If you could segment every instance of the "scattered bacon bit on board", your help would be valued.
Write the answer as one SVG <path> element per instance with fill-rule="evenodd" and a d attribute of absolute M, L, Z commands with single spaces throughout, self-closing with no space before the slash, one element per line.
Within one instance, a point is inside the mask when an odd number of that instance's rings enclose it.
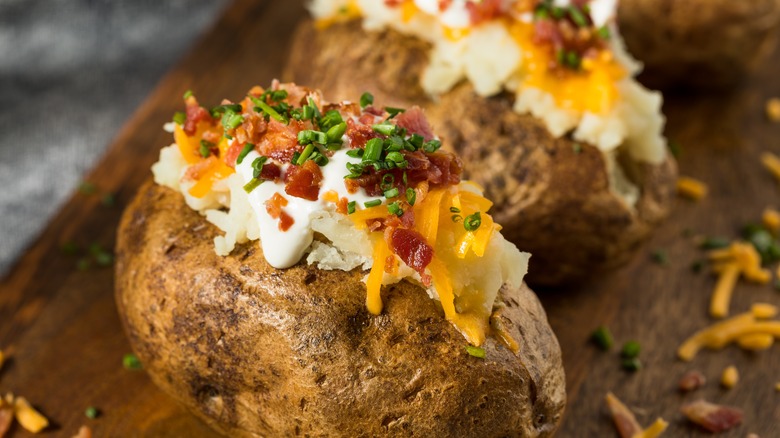
<path fill-rule="evenodd" d="M 702 373 L 697 370 L 692 370 L 683 375 L 678 384 L 680 391 L 685 392 L 689 392 L 697 389 L 703 386 L 706 382 L 706 377 Z"/>
<path fill-rule="evenodd" d="M 703 400 L 699 400 L 685 405 L 681 408 L 681 412 L 692 422 L 713 433 L 717 433 L 729 430 L 741 423 L 743 419 L 743 412 L 739 409 L 727 406 L 713 404 Z"/>
<path fill-rule="evenodd" d="M 606 401 L 612 416 L 615 425 L 621 438 L 630 438 L 639 433 L 643 430 L 637 421 L 634 415 L 613 393 L 609 392 L 606 396 Z"/>
<path fill-rule="evenodd" d="M 87 426 L 83 425 L 84 426 L 81 426 L 77 434 L 72 437 L 73 438 L 92 438 L 92 433 L 91 429 Z"/>

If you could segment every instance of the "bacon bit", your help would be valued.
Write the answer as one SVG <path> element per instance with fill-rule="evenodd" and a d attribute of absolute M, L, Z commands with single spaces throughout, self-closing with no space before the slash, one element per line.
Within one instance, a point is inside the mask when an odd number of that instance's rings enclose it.
<path fill-rule="evenodd" d="M 49 426 L 49 421 L 45 417 L 32 407 L 28 401 L 23 397 L 16 397 L 14 400 L 14 410 L 15 418 L 23 428 L 32 433 L 37 433 Z"/>
<path fill-rule="evenodd" d="M 257 144 L 257 149 L 260 154 L 284 161 L 289 162 L 293 154 L 296 150 L 301 149 L 298 143 L 297 136 L 299 132 L 305 129 L 304 123 L 296 120 L 291 120 L 289 124 L 282 123 L 274 119 L 270 119 L 264 136 Z"/>
<path fill-rule="evenodd" d="M 479 2 L 467 2 L 465 6 L 470 16 L 471 22 L 474 26 L 484 22 L 501 16 L 503 13 L 501 0 L 484 0 Z"/>
<path fill-rule="evenodd" d="M 635 416 L 613 393 L 609 392 L 606 396 L 606 402 L 611 413 L 614 423 L 621 438 L 632 438 L 634 435 L 642 432 L 642 428 L 637 421 Z"/>
<path fill-rule="evenodd" d="M 280 231 L 285 232 L 294 224 L 294 219 L 285 212 L 281 210 L 280 215 L 278 227 Z"/>
<path fill-rule="evenodd" d="M 336 205 L 337 212 L 341 214 L 347 215 L 349 213 L 348 206 L 349 202 L 347 198 L 345 197 L 341 197 L 338 201 Z"/>
<path fill-rule="evenodd" d="M 402 261 L 419 273 L 423 273 L 425 269 L 432 260 L 434 253 L 433 248 L 429 245 L 421 234 L 413 230 L 401 228 L 397 228 L 392 233 L 390 240 L 390 246 L 392 251 L 400 257 Z"/>
<path fill-rule="evenodd" d="M 732 365 L 725 368 L 723 372 L 721 378 L 721 384 L 724 388 L 728 389 L 732 389 L 738 383 L 739 379 L 739 374 L 737 368 Z"/>
<path fill-rule="evenodd" d="M 275 219 L 279 219 L 282 212 L 282 207 L 288 206 L 288 200 L 278 193 L 275 193 L 270 199 L 265 202 L 266 210 L 271 217 Z"/>
<path fill-rule="evenodd" d="M 198 128 L 198 124 L 201 122 L 207 122 L 213 125 L 214 120 L 206 109 L 200 106 L 194 96 L 190 96 L 186 102 L 186 109 L 185 107 L 186 118 L 183 129 L 186 134 L 191 136 L 195 134 Z"/>
<path fill-rule="evenodd" d="M 236 141 L 229 147 L 225 155 L 224 160 L 225 164 L 231 167 L 235 168 L 237 159 L 247 142 L 242 142 Z"/>
<path fill-rule="evenodd" d="M 291 166 L 287 171 L 285 178 L 286 183 L 285 190 L 287 194 L 312 201 L 316 201 L 319 197 L 320 184 L 322 180 L 322 173 L 320 167 L 310 160 L 305 162 L 302 166 Z"/>
<path fill-rule="evenodd" d="M 391 275 L 396 275 L 399 267 L 398 260 L 394 255 L 391 255 L 386 257 L 384 271 Z"/>
<path fill-rule="evenodd" d="M 706 377 L 700 372 L 696 370 L 692 370 L 683 375 L 678 384 L 679 390 L 683 392 L 689 392 L 697 389 L 703 386 L 706 382 Z"/>
<path fill-rule="evenodd" d="M 780 122 L 780 98 L 772 98 L 767 100 L 765 108 L 767 117 L 770 121 L 775 122 Z"/>
<path fill-rule="evenodd" d="M 86 425 L 82 425 L 79 430 L 77 434 L 72 437 L 73 438 L 92 438 L 92 433 L 91 429 L 87 426 Z"/>
<path fill-rule="evenodd" d="M 0 399 L 0 437 L 3 437 L 8 431 L 13 421 L 14 416 L 14 412 L 13 405 L 9 403 L 4 399 Z"/>
<path fill-rule="evenodd" d="M 265 133 L 268 127 L 268 124 L 263 116 L 255 112 L 251 103 L 244 108 L 249 108 L 244 111 L 244 122 L 236 129 L 234 134 L 239 143 L 250 143 L 257 144 L 262 141 L 262 137 Z"/>
<path fill-rule="evenodd" d="M 292 106 L 299 107 L 308 103 L 306 98 L 313 92 L 309 88 L 297 85 L 294 83 L 280 83 L 276 78 L 272 83 L 272 88 L 275 90 L 283 90 L 287 91 L 288 95 L 285 101 Z"/>
<path fill-rule="evenodd" d="M 276 181 L 280 179 L 281 175 L 281 170 L 279 166 L 274 163 L 270 163 L 266 162 L 263 166 L 260 174 L 260 178 L 270 181 Z"/>
<path fill-rule="evenodd" d="M 379 138 L 380 134 L 376 133 L 369 125 L 359 124 L 350 118 L 346 120 L 347 125 L 346 136 L 350 139 L 350 148 L 365 148 L 366 143 L 373 138 Z"/>
<path fill-rule="evenodd" d="M 433 131 L 422 109 L 416 105 L 404 112 L 399 114 L 395 118 L 397 126 L 407 129 L 409 133 L 421 135 L 425 141 L 433 140 L 434 136 Z"/>
<path fill-rule="evenodd" d="M 188 167 L 185 173 L 185 178 L 192 180 L 199 180 L 207 170 L 208 170 L 215 164 L 218 159 L 212 155 L 207 158 L 196 163 Z"/>
<path fill-rule="evenodd" d="M 713 404 L 703 400 L 699 400 L 683 406 L 680 411 L 692 422 L 713 433 L 717 433 L 729 430 L 741 423 L 743 418 L 743 412 L 739 409 L 727 406 Z"/>

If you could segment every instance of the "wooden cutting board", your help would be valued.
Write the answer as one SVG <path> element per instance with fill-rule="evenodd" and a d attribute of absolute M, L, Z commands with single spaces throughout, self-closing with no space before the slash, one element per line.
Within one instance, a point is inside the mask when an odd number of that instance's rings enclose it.
<path fill-rule="evenodd" d="M 707 436 L 684 422 L 678 412 L 681 403 L 701 397 L 745 409 L 745 424 L 726 436 L 743 437 L 752 431 L 765 438 L 780 436 L 780 393 L 773 388 L 780 379 L 780 347 L 755 355 L 731 348 L 719 353 L 704 352 L 690 364 L 675 359 L 675 348 L 688 335 L 711 322 L 705 312 L 715 278 L 690 271 L 690 263 L 703 257 L 684 231 L 733 237 L 741 225 L 757 220 L 766 205 L 779 207 L 778 186 L 760 165 L 759 156 L 764 149 L 780 153 L 780 125 L 767 122 L 762 108 L 766 99 L 780 94 L 780 56 L 776 55 L 745 87 L 730 94 L 667 96 L 668 136 L 683 146 L 680 162 L 681 174 L 696 177 L 708 183 L 712 193 L 701 202 L 677 201 L 671 217 L 627 268 L 592 283 L 563 291 L 539 291 L 563 350 L 570 402 L 559 436 L 616 436 L 603 406 L 604 393 L 611 390 L 637 411 L 640 422 L 647 425 L 660 415 L 672 423 L 668 436 Z M 53 422 L 47 436 L 71 436 L 83 423 L 91 426 L 96 436 L 213 437 L 213 432 L 154 387 L 143 372 L 124 370 L 121 357 L 130 350 L 115 311 L 112 268 L 76 268 L 94 242 L 111 249 L 120 212 L 149 172 L 160 148 L 172 140 L 161 128 L 180 106 L 182 92 L 193 88 L 203 102 L 217 102 L 224 96 L 238 97 L 255 84 L 265 84 L 280 74 L 295 24 L 305 16 L 301 1 L 240 0 L 231 6 L 193 50 L 169 73 L 128 122 L 98 165 L 85 179 L 95 184 L 99 193 L 115 193 L 116 205 L 104 206 L 100 194 L 74 194 L 0 285 L 0 347 L 12 356 L 0 373 L 0 389 L 28 397 Z M 610 326 L 619 344 L 632 338 L 641 342 L 644 369 L 634 374 L 621 371 L 617 350 L 604 354 L 587 343 L 590 332 L 601 323 Z M 758 301 L 780 304 L 780 294 L 770 287 L 739 284 L 732 307 L 734 313 Z M 686 397 L 675 392 L 678 378 L 689 369 L 700 369 L 710 380 L 706 387 Z M 721 370 L 734 363 L 743 375 L 739 385 L 728 392 L 716 384 Z M 670 263 L 663 267 L 650 259 L 653 250 L 665 250 Z M 88 405 L 98 407 L 102 416 L 92 421 L 83 415 Z M 70 256 L 60 248 L 71 241 L 80 246 L 80 254 Z M 10 435 L 27 436 L 17 425 Z"/>

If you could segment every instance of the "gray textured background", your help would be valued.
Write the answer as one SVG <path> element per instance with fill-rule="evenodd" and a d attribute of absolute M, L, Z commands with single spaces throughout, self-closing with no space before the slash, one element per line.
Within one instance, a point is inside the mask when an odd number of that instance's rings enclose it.
<path fill-rule="evenodd" d="M 80 182 L 82 174 L 92 166 L 124 122 L 167 70 L 181 57 L 200 34 L 216 19 L 228 0 L 0 0 L 0 188 L 0 277 L 6 272 L 19 254 L 40 231 L 48 219 Z"/>

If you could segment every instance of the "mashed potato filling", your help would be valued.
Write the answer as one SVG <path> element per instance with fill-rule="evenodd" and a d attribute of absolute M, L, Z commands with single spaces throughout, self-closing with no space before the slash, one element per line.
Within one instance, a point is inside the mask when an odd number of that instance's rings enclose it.
<path fill-rule="evenodd" d="M 208 111 L 188 97 L 187 119 L 168 125 L 177 142 L 161 150 L 158 162 L 152 166 L 155 182 L 182 193 L 187 204 L 223 232 L 213 240 L 217 254 L 227 257 L 238 244 L 259 240 L 268 263 L 281 270 L 302 261 L 326 270 L 366 270 L 367 309 L 374 314 L 382 313 L 381 287 L 405 280 L 422 286 L 432 299 L 440 301 L 447 319 L 474 345 L 481 345 L 491 330 L 489 322 L 499 290 L 505 285 L 519 287 L 527 270 L 529 256 L 504 239 L 488 212 L 492 205 L 475 184 L 459 180 L 459 175 L 442 175 L 460 166 L 453 156 L 435 151 L 441 143 L 427 132 L 427 122 L 418 108 L 400 116 L 366 105 L 340 104 L 340 115 L 326 111 L 314 92 L 302 99 L 287 97 L 301 90 L 293 86 L 275 101 L 261 94 L 270 103 L 249 109 L 251 99 L 240 104 L 226 103 Z M 285 118 L 268 105 L 277 102 L 276 108 L 296 114 L 293 102 L 309 101 L 310 125 Z M 257 144 L 241 140 L 241 129 L 260 130 L 264 132 L 255 135 Z M 381 189 L 363 180 L 381 177 Z M 232 126 L 216 141 L 224 122 Z M 276 122 L 262 111 L 277 115 L 286 123 Z M 219 111 L 232 111 L 217 124 Z M 295 142 L 285 129 L 297 129 Z M 285 143 L 293 155 L 276 146 Z M 322 128 L 330 118 L 333 130 Z M 366 156 L 372 154 L 384 162 L 373 161 Z M 322 143 L 308 142 L 308 138 L 319 138 Z M 274 92 L 282 90 L 283 85 L 275 84 Z M 318 134 L 318 127 L 332 135 Z"/>
<path fill-rule="evenodd" d="M 515 94 L 515 112 L 530 114 L 544 121 L 550 133 L 557 137 L 571 135 L 573 139 L 595 145 L 606 154 L 615 154 L 619 148 L 635 160 L 657 164 L 666 158 L 666 142 L 662 135 L 665 119 L 661 112 L 662 98 L 660 93 L 647 90 L 633 78 L 641 68 L 626 51 L 614 21 L 617 3 L 613 0 L 592 0 L 581 8 L 568 0 L 463 0 L 444 2 L 428 0 L 315 0 L 310 2 L 310 11 L 321 26 L 360 17 L 366 30 L 373 31 L 391 28 L 431 43 L 429 63 L 421 78 L 423 88 L 433 96 L 445 93 L 463 80 L 469 81 L 480 96 L 491 96 L 507 90 Z M 550 45 L 569 38 L 576 49 L 551 50 Z M 578 34 L 590 32 L 590 41 L 578 41 Z"/>

